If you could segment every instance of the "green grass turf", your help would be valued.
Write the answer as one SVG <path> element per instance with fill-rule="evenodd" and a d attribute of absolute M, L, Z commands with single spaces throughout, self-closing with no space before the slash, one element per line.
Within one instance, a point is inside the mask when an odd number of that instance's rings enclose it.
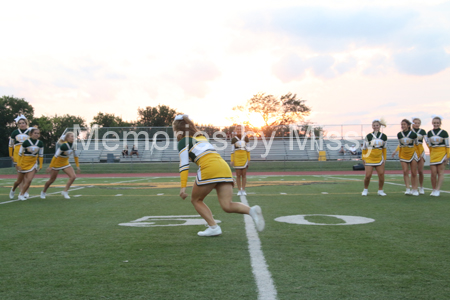
<path fill-rule="evenodd" d="M 235 214 L 227 214 L 221 210 L 214 193 L 205 199 L 217 219 L 221 220 L 223 236 L 212 238 L 197 237 L 196 231 L 203 230 L 204 226 L 140 227 L 124 227 L 117 224 L 132 221 L 145 216 L 192 215 L 197 214 L 190 202 L 179 198 L 178 178 L 78 178 L 74 186 L 84 188 L 70 192 L 72 199 L 66 201 L 58 194 L 50 195 L 44 200 L 37 198 L 0 205 L 0 299 L 257 299 L 257 288 L 252 274 L 243 217 Z M 449 294 L 450 262 L 447 255 L 450 244 L 449 193 L 444 193 L 438 199 L 427 195 L 416 197 L 403 195 L 404 187 L 390 184 L 385 185 L 386 197 L 376 196 L 376 175 L 369 189 L 369 196 L 361 197 L 362 185 L 361 176 L 255 176 L 249 177 L 248 200 L 251 205 L 259 204 L 263 209 L 267 228 L 259 235 L 265 257 L 280 299 L 447 299 Z M 299 214 L 344 215 L 374 218 L 375 222 L 361 225 L 335 226 L 342 221 L 333 217 L 313 216 L 305 217 L 309 222 L 326 223 L 330 226 L 288 224 L 274 221 L 278 217 Z M 1 179 L 0 184 L 0 203 L 8 200 L 9 187 L 14 179 Z M 30 191 L 31 196 L 38 194 L 45 179 L 36 179 Z M 386 182 L 402 185 L 402 176 L 387 175 Z M 66 180 L 59 179 L 47 193 L 60 191 Z M 443 190 L 450 191 L 450 179 L 447 175 Z M 425 176 L 425 187 L 430 188 L 429 177 Z"/>
<path fill-rule="evenodd" d="M 353 166 L 361 162 L 357 160 L 347 161 L 345 161 L 260 161 L 253 161 L 250 163 L 249 172 L 272 172 L 295 171 L 319 171 L 342 170 L 352 170 Z M 81 171 L 86 174 L 121 173 L 178 173 L 179 162 L 149 163 L 137 163 L 81 163 Z M 386 170 L 401 170 L 400 162 L 396 161 L 388 161 L 386 164 Z M 16 174 L 15 168 L 0 168 L 0 175 Z M 192 162 L 190 167 L 192 172 L 196 172 L 197 168 Z M 43 172 L 49 166 L 45 163 Z M 424 168 L 428 170 L 429 166 Z"/>

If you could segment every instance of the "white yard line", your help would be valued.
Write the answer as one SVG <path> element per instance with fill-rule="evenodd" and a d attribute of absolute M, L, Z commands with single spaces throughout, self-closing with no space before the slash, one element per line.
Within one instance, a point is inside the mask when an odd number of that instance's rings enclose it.
<path fill-rule="evenodd" d="M 18 199 L 2 202 L 0 204 L 5 204 L 14 202 L 19 201 L 27 201 L 27 200 L 40 197 L 40 195 L 35 195 L 37 196 L 30 196 L 28 199 L 24 200 L 18 200 Z M 82 189 L 86 188 L 84 187 L 79 187 L 77 188 L 69 189 L 68 192 Z M 59 192 L 47 193 L 45 194 L 47 195 L 51 195 L 61 193 L 61 191 L 57 191 Z"/>
<path fill-rule="evenodd" d="M 249 247 L 248 245 L 251 260 L 252 272 L 253 272 L 258 290 L 258 300 L 273 300 L 277 299 L 277 291 L 274 285 L 271 274 L 268 269 L 268 266 L 264 257 L 261 247 L 261 242 L 258 235 L 257 231 L 252 218 L 248 215 L 244 215 L 245 226 Z M 245 196 L 240 196 L 241 202 L 244 204 L 249 205 L 247 200 Z"/>
<path fill-rule="evenodd" d="M 133 182 L 142 180 L 147 179 L 146 176 L 145 178 L 141 178 L 133 180 L 122 181 L 118 182 L 112 182 L 109 184 L 115 184 L 122 183 Z M 22 201 L 20 200 L 17 199 L 8 201 L 2 202 L 0 202 L 0 204 L 5 204 L 14 202 L 18 201 Z M 75 188 L 69 189 L 69 192 L 72 191 L 83 189 L 86 187 L 79 187 Z M 57 191 L 59 192 L 47 193 L 47 195 L 51 195 L 61 193 L 61 191 Z M 40 195 L 36 195 L 38 196 L 32 196 L 27 199 L 27 200 L 40 197 Z M 93 186 L 88 186 L 91 187 Z"/>

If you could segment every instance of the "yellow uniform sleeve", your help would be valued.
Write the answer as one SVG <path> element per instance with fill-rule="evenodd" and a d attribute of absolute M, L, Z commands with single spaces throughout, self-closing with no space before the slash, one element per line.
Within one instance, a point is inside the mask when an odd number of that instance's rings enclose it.
<path fill-rule="evenodd" d="M 183 170 L 185 171 L 180 172 L 180 178 L 181 184 L 181 188 L 183 188 L 187 186 L 188 176 L 188 170 Z"/>
<path fill-rule="evenodd" d="M 43 165 L 43 157 L 39 157 L 39 168 L 42 169 Z"/>
<path fill-rule="evenodd" d="M 184 148 L 179 151 L 179 156 L 180 160 L 179 171 L 180 175 L 181 187 L 183 188 L 187 186 L 189 167 L 189 145 L 186 145 Z M 188 141 L 187 139 L 184 141 Z"/>
<path fill-rule="evenodd" d="M 9 156 L 12 157 L 13 157 L 13 147 L 9 147 Z"/>
<path fill-rule="evenodd" d="M 385 148 L 382 149 L 382 154 L 385 161 L 386 161 L 387 157 L 387 149 Z"/>
<path fill-rule="evenodd" d="M 234 144 L 232 144 L 231 155 L 231 162 L 234 162 L 234 156 L 235 148 Z"/>
<path fill-rule="evenodd" d="M 78 169 L 80 167 L 79 164 L 79 157 L 75 156 L 77 157 L 74 157 L 75 162 Z"/>

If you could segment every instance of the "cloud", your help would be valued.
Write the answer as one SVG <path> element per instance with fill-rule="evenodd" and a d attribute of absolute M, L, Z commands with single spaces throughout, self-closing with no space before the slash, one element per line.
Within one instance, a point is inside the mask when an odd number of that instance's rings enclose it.
<path fill-rule="evenodd" d="M 203 98 L 209 91 L 208 83 L 215 80 L 221 76 L 221 72 L 218 66 L 213 61 L 199 59 L 195 59 L 178 65 L 163 76 L 170 82 L 176 85 L 183 90 L 186 95 L 192 97 Z"/>
<path fill-rule="evenodd" d="M 289 82 L 295 80 L 302 79 L 309 72 L 314 75 L 318 77 L 331 78 L 335 76 L 335 72 L 331 68 L 335 61 L 334 57 L 327 55 L 321 55 L 309 58 L 303 58 L 298 55 L 293 53 L 284 56 L 276 63 L 275 63 L 272 70 L 275 75 L 284 82 Z"/>
<path fill-rule="evenodd" d="M 418 14 L 414 11 L 402 9 L 366 9 L 347 11 L 349 10 L 333 10 L 320 7 L 291 7 L 275 10 L 271 13 L 265 12 L 252 13 L 248 17 L 249 21 L 244 28 L 257 32 L 275 31 L 284 34 L 289 35 L 295 44 L 306 44 L 313 50 L 319 52 L 328 52 L 331 48 L 335 51 L 342 51 L 348 48 L 349 44 L 355 43 L 361 46 L 377 44 L 381 41 L 393 36 L 415 20 Z"/>
<path fill-rule="evenodd" d="M 400 71 L 407 74 L 420 75 L 430 75 L 441 72 L 450 66 L 450 55 L 445 50 L 441 48 L 433 49 L 413 48 L 413 49 L 405 51 L 400 52 L 394 55 L 394 61 Z"/>
<path fill-rule="evenodd" d="M 439 6 L 441 12 L 434 7 L 425 11 L 401 7 L 391 7 L 383 8 L 365 7 L 357 9 L 347 10 L 330 9 L 321 7 L 304 7 L 298 6 L 264 11 L 251 12 L 245 16 L 246 22 L 242 29 L 273 39 L 272 43 L 285 48 L 298 49 L 311 55 L 328 56 L 333 56 L 337 54 L 346 54 L 357 49 L 369 50 L 378 49 L 384 49 L 385 55 L 374 54 L 373 58 L 363 68 L 363 75 L 375 75 L 385 73 L 387 69 L 393 67 L 403 73 L 426 76 L 437 73 L 449 67 L 450 54 L 445 49 L 450 47 L 450 22 L 445 17 L 445 10 L 450 11 L 450 6 Z M 282 57 L 274 68 L 278 77 L 285 81 L 300 78 L 297 71 L 289 70 L 289 63 L 293 63 L 297 67 L 310 68 L 311 66 L 303 67 L 306 62 L 292 56 Z M 358 66 L 356 57 L 344 62 L 334 64 L 334 71 L 342 75 Z M 324 78 L 333 78 L 331 70 L 325 72 L 318 66 L 314 73 Z M 280 76 L 283 70 L 286 74 Z"/>

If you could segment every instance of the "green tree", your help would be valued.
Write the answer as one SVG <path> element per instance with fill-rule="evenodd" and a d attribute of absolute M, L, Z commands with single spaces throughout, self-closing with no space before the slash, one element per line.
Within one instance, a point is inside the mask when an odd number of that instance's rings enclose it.
<path fill-rule="evenodd" d="M 34 124 L 40 128 L 41 134 L 40 139 L 43 141 L 45 149 L 45 153 L 53 153 L 55 150 L 56 143 L 60 137 L 64 132 L 66 128 L 73 129 L 74 125 L 78 125 L 81 127 L 86 127 L 87 125 L 85 119 L 79 116 L 66 114 L 64 115 L 55 115 L 50 117 L 46 116 L 42 116 L 34 119 Z"/>
<path fill-rule="evenodd" d="M 145 108 L 138 108 L 138 124 L 141 126 L 171 126 L 174 119 L 176 115 L 181 113 L 175 111 L 177 110 L 165 105 L 159 105 L 155 107 L 148 106 Z"/>
<path fill-rule="evenodd" d="M 302 121 L 304 117 L 310 115 L 311 108 L 305 104 L 306 100 L 299 99 L 296 94 L 289 93 L 285 94 L 278 98 L 272 95 L 267 95 L 264 93 L 259 93 L 255 95 L 244 104 L 244 105 L 233 107 L 233 110 L 248 113 L 255 113 L 260 114 L 265 123 L 264 127 L 287 125 Z M 252 125 L 249 118 L 244 123 L 250 125 Z"/>
<path fill-rule="evenodd" d="M 16 127 L 14 120 L 19 114 L 24 114 L 30 122 L 33 120 L 34 109 L 32 105 L 28 103 L 25 99 L 21 98 L 17 98 L 13 96 L 1 96 L 0 101 L 0 157 L 9 156 L 9 152 L 8 148 L 9 138 L 12 132 Z"/>
<path fill-rule="evenodd" d="M 97 124 L 101 127 L 128 127 L 133 125 L 132 123 L 126 122 L 120 117 L 113 114 L 111 114 L 99 112 L 96 116 L 93 117 L 93 122 L 90 123 L 91 127 L 95 124 Z"/>

